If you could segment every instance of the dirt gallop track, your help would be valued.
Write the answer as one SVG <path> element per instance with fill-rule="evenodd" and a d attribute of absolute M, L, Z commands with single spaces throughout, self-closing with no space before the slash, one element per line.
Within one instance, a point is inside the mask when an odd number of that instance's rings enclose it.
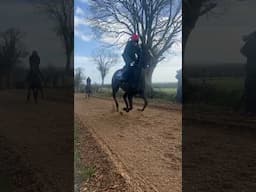
<path fill-rule="evenodd" d="M 118 170 L 123 176 L 134 191 L 145 191 L 149 192 L 153 191 L 162 192 L 176 192 L 181 191 L 181 111 L 168 109 L 154 108 L 148 108 L 142 113 L 135 110 L 129 113 L 121 113 L 114 112 L 113 101 L 94 98 L 88 100 L 80 95 L 75 95 L 75 112 L 80 120 L 91 132 L 103 149 L 109 156 Z"/>

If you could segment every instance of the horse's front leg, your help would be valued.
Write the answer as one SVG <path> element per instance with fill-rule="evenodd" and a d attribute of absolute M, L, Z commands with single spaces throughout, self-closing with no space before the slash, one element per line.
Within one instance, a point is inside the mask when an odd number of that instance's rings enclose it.
<path fill-rule="evenodd" d="M 132 110 L 133 108 L 133 95 L 128 95 L 129 105 L 129 110 Z"/>
<path fill-rule="evenodd" d="M 123 108 L 124 111 L 129 112 L 129 108 L 127 98 L 128 94 L 126 91 L 123 96 L 124 101 L 126 106 L 127 107 Z"/>
<path fill-rule="evenodd" d="M 144 111 L 148 104 L 147 98 L 146 97 L 144 92 L 143 94 L 142 92 L 141 97 L 144 101 L 144 105 L 142 109 L 137 109 L 140 111 Z"/>
<path fill-rule="evenodd" d="M 116 98 L 116 92 L 114 90 L 112 95 L 116 105 L 116 109 L 118 113 L 119 110 L 119 106 Z M 88 99 L 89 99 L 87 94 L 86 94 Z"/>

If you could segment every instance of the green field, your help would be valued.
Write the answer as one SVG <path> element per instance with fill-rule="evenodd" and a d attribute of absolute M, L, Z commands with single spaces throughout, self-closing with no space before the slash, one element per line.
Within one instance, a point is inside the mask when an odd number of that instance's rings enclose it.
<path fill-rule="evenodd" d="M 175 99 L 177 87 L 177 83 L 155 83 L 157 84 L 153 84 L 153 90 L 152 97 L 148 98 L 154 100 L 157 102 L 175 102 Z M 111 85 L 105 85 L 102 87 L 95 87 L 95 84 L 93 87 L 93 93 L 95 96 L 104 97 L 112 97 L 112 92 Z M 120 89 L 118 92 L 117 97 L 122 97 L 122 96 L 124 92 Z"/>
<path fill-rule="evenodd" d="M 163 101 L 166 101 L 175 102 L 176 90 L 176 88 L 174 87 L 162 86 L 154 86 L 153 84 L 153 90 L 152 97 L 149 98 L 152 99 L 162 102 L 161 101 L 165 102 Z M 97 96 L 112 97 L 112 90 L 109 85 L 108 86 L 100 88 L 97 92 L 95 92 L 96 97 Z M 118 92 L 117 97 L 121 97 L 122 96 L 124 92 L 120 89 Z"/>
<path fill-rule="evenodd" d="M 214 78 L 204 78 L 206 79 L 198 78 L 192 78 L 188 80 L 188 84 L 185 88 L 187 92 L 184 94 L 188 95 L 189 99 L 188 98 L 189 103 L 198 103 L 198 102 L 212 105 L 216 105 L 226 107 L 236 107 L 239 103 L 243 94 L 244 80 L 243 78 L 231 77 L 222 77 L 216 78 L 218 77 Z"/>

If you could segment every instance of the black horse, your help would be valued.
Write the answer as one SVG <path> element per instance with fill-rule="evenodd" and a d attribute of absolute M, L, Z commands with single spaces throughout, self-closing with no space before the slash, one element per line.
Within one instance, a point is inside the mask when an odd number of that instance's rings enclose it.
<path fill-rule="evenodd" d="M 87 84 L 85 88 L 85 90 L 86 98 L 89 99 L 91 95 L 92 91 L 91 84 Z"/>
<path fill-rule="evenodd" d="M 28 86 L 27 101 L 31 100 L 30 99 L 31 89 L 32 91 L 35 103 L 37 103 L 38 93 L 38 91 L 40 91 L 42 99 L 44 98 L 43 88 L 42 86 L 42 82 L 43 78 L 41 72 L 37 72 L 31 71 L 28 73 L 27 80 Z"/>
<path fill-rule="evenodd" d="M 86 85 L 85 90 L 86 98 L 88 98 L 88 100 L 92 92 L 91 82 L 91 78 L 89 76 L 86 81 L 87 82 Z"/>
<path fill-rule="evenodd" d="M 119 111 L 119 106 L 118 102 L 116 98 L 116 94 L 120 88 L 125 92 L 123 96 L 123 97 L 126 107 L 122 109 L 127 112 L 128 112 L 133 109 L 133 97 L 137 95 L 138 95 L 144 100 L 144 104 L 142 109 L 139 109 L 139 111 L 144 111 L 148 103 L 145 92 L 145 69 L 146 67 L 145 62 L 145 58 L 144 60 L 142 56 L 141 57 L 137 64 L 131 72 L 132 75 L 136 83 L 135 87 L 131 82 L 124 82 L 120 80 L 121 77 L 124 69 L 120 69 L 115 72 L 112 78 L 112 95 L 115 102 L 117 111 Z"/>

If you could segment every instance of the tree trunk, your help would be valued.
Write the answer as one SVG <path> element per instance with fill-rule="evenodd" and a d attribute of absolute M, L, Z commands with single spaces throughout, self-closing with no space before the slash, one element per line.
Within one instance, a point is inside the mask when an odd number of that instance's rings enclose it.
<path fill-rule="evenodd" d="M 187 98 L 190 94 L 190 84 L 187 82 L 189 82 L 187 78 L 186 67 L 185 56 L 187 43 L 190 35 L 194 28 L 198 19 L 199 19 L 201 6 L 202 6 L 202 1 L 196 1 L 198 2 L 193 2 L 193 3 L 189 5 L 183 3 L 183 7 L 182 9 L 183 13 L 182 24 L 183 28 L 182 39 L 182 52 L 183 70 L 182 77 L 183 81 L 182 86 L 182 102 L 184 103 L 189 99 Z M 178 95 L 178 91 L 177 89 L 177 93 Z"/>
<path fill-rule="evenodd" d="M 66 55 L 66 71 L 69 72 L 71 68 L 71 52 L 67 52 Z"/>
<path fill-rule="evenodd" d="M 153 66 L 147 69 L 146 68 L 145 75 L 145 85 L 146 95 L 150 98 L 154 97 L 153 96 L 153 92 L 152 81 L 152 76 L 156 65 L 153 65 Z"/>

